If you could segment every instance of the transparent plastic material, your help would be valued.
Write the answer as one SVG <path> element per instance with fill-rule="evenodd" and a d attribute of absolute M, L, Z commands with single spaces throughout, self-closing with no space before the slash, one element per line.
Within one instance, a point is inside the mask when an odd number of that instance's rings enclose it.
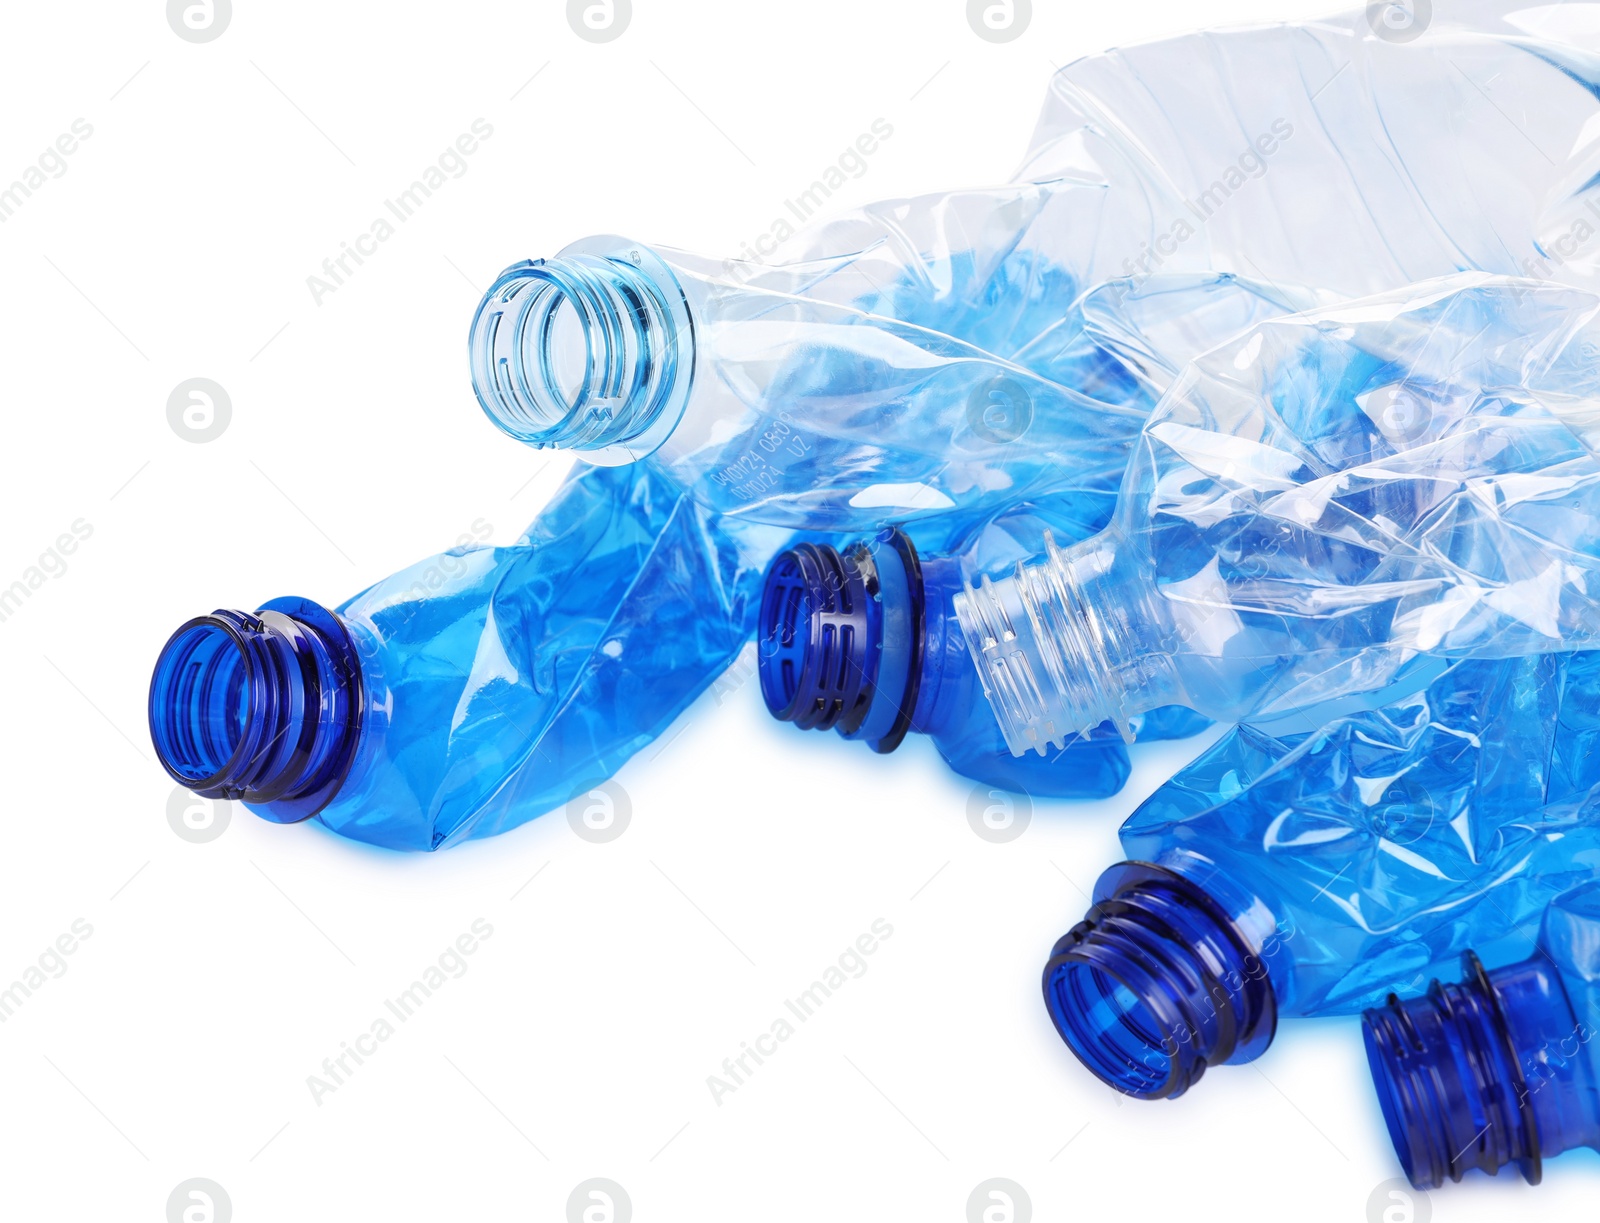
<path fill-rule="evenodd" d="M 1101 371 L 1087 370 L 1064 385 L 951 335 L 814 297 L 729 279 L 691 257 L 613 239 L 589 239 L 554 259 L 516 264 L 495 283 L 474 321 L 471 346 L 474 382 L 484 408 L 503 429 L 533 446 L 573 446 L 600 462 L 632 462 L 647 455 L 719 513 L 827 531 L 871 528 L 889 511 L 903 516 L 955 508 L 983 512 L 1044 486 L 1062 466 L 1103 487 L 1113 483 L 1147 410 L 1083 393 L 1074 384 L 1096 385 Z M 1079 292 L 1070 284 L 1054 297 L 1056 320 Z"/>
<path fill-rule="evenodd" d="M 1407 1176 L 1416 1187 L 1431 1190 L 1476 1168 L 1490 1174 L 1513 1162 L 1531 1184 L 1540 1181 L 1543 1160 L 1581 1146 L 1600 1150 L 1600 882 L 1591 881 L 1557 897 L 1544 914 L 1534 955 L 1487 971 L 1475 953 L 1464 953 L 1459 983 L 1432 982 L 1424 995 L 1403 1001 L 1391 993 L 1384 1006 L 1364 1012 L 1363 1027 L 1370 1068 L 1390 1135 Z"/>
<path fill-rule="evenodd" d="M 501 428 L 531 445 L 577 448 L 599 463 L 651 458 L 718 511 L 796 527 L 855 532 L 949 507 L 978 512 L 1038 493 L 1056 461 L 1088 480 L 1116 477 L 1141 416 L 1097 351 L 1074 343 L 1070 310 L 1084 290 L 1120 277 L 1136 288 L 1157 273 L 1231 272 L 1270 284 L 1309 285 L 1338 296 L 1365 294 L 1468 268 L 1591 284 L 1600 265 L 1596 57 L 1582 48 L 1583 24 L 1501 2 L 1452 4 L 1414 41 L 1379 38 L 1364 10 L 1314 23 L 1187 36 L 1086 58 L 1057 73 L 1017 179 L 1010 186 L 887 201 L 803 230 L 773 252 L 774 264 L 713 260 L 616 238 L 587 238 L 554 258 L 517 263 L 494 284 L 475 317 L 469 346 L 481 405 Z"/>
<path fill-rule="evenodd" d="M 202 795 L 241 800 L 257 814 L 280 823 L 314 817 L 342 836 L 396 849 L 431 850 L 508 830 L 598 785 L 669 725 L 732 661 L 752 633 L 762 571 L 787 534 L 762 528 L 720 528 L 662 474 L 647 465 L 622 469 L 590 468 L 574 473 L 520 540 L 508 547 L 469 545 L 419 563 L 363 591 L 332 612 L 306 600 L 277 600 L 256 613 L 222 611 L 191 621 L 174 633 L 157 662 L 150 695 L 150 723 L 158 757 L 175 780 Z"/>
<path fill-rule="evenodd" d="M 1145 1099 L 1180 1095 L 1210 1066 L 1251 1060 L 1268 1048 L 1279 1017 L 1353 1014 L 1451 969 L 1472 947 L 1493 963 L 1527 956 L 1538 915 L 1553 897 L 1600 869 L 1600 803 L 1589 791 L 1600 778 L 1600 760 L 1570 756 L 1572 734 L 1593 735 L 1600 713 L 1589 699 L 1597 659 L 1591 654 L 1452 663 L 1422 691 L 1381 708 L 1336 717 L 1316 732 L 1278 739 L 1250 726 L 1236 727 L 1143 803 L 1120 831 L 1127 860 L 1100 877 L 1090 914 L 1057 943 L 1043 978 L 1046 1004 L 1062 1038 L 1094 1073 L 1119 1090 Z"/>
<path fill-rule="evenodd" d="M 1600 433 L 1600 299 L 1579 290 L 1467 273 L 1368 299 L 1263 323 L 1191 363 L 1162 399 L 1136 446 L 1108 529 L 1064 550 L 1044 540 L 1045 558 L 957 595 L 955 605 L 990 701 L 1013 752 L 1037 751 L 1108 719 L 1124 727 L 1142 710 L 1178 703 L 1220 721 L 1280 715 L 1393 688 L 1426 658 L 1499 657 L 1600 646 L 1600 467 L 1588 448 Z"/>
<path fill-rule="evenodd" d="M 971 525 L 935 556 L 918 549 L 912 535 L 897 529 L 839 548 L 820 541 L 797 544 L 776 557 L 766 576 L 758 633 L 759 675 L 769 713 L 802 729 L 833 730 L 883 753 L 894 750 L 908 733 L 927 735 L 954 771 L 987 784 L 1040 797 L 1101 798 L 1119 791 L 1132 766 L 1116 728 L 1106 725 L 1072 740 L 1048 756 L 1013 757 L 983 696 L 953 611 L 952 598 L 978 567 L 1011 564 L 1023 553 L 1020 539 L 1036 538 L 1043 526 L 1078 536 L 1090 533 L 1102 507 L 1096 501 L 1065 495 L 1015 507 L 989 521 Z M 1203 730 L 1207 721 L 1188 710 L 1170 707 L 1141 716 L 1136 736 L 1143 739 L 1180 738 Z"/>
<path fill-rule="evenodd" d="M 1099 189 L 1074 197 L 1078 230 L 1093 236 L 1073 249 L 1086 261 L 1069 265 L 1082 282 L 1203 268 L 1317 286 L 1343 297 L 1361 296 L 1469 268 L 1595 287 L 1600 270 L 1600 216 L 1595 213 L 1600 157 L 1595 118 L 1600 111 L 1600 32 L 1587 5 L 1525 4 L 1515 0 L 1453 0 L 1425 6 L 1360 7 L 1312 21 L 1195 33 L 1091 55 L 1056 72 L 1018 179 L 1068 178 Z M 1387 20 L 1410 12 L 1415 25 L 1398 31 Z"/>

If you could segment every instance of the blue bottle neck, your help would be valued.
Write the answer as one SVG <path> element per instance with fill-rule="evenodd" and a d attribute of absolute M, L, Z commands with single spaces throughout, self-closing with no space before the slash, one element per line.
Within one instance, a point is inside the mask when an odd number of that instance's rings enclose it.
<path fill-rule="evenodd" d="M 769 569 L 763 593 L 759 633 L 761 686 L 772 716 L 803 729 L 835 730 L 846 738 L 864 740 L 877 752 L 893 751 L 908 732 L 932 733 L 961 714 L 950 703 L 971 696 L 972 686 L 961 681 L 972 670 L 950 600 L 960 587 L 956 561 L 936 558 L 924 563 L 906 535 L 895 529 L 840 550 L 823 543 L 803 543 L 779 555 Z"/>
<path fill-rule="evenodd" d="M 1514 1162 L 1530 1184 L 1540 1180 L 1542 1160 L 1578 1146 L 1600 1147 L 1600 1099 L 1588 1045 L 1600 1035 L 1581 1024 L 1551 957 L 1542 951 L 1530 959 L 1488 972 L 1470 951 L 1463 957 L 1463 980 L 1452 985 L 1434 981 L 1424 996 L 1403 1002 L 1391 993 L 1385 1006 L 1364 1012 L 1363 1029 L 1369 1064 L 1390 1135 L 1407 1177 L 1419 1188 L 1432 1189 L 1475 1168 L 1491 1174 Z"/>
<path fill-rule="evenodd" d="M 1089 915 L 1057 942 L 1043 974 L 1044 1001 L 1060 1036 L 1089 1070 L 1120 1092 L 1142 1099 L 1174 1098 L 1190 1088 L 1211 1064 L 1251 1061 L 1268 1047 L 1276 1030 L 1277 1000 L 1259 936 L 1259 907 L 1250 901 L 1220 895 L 1165 865 L 1126 861 L 1105 872 L 1098 881 Z"/>
<path fill-rule="evenodd" d="M 285 823 L 306 819 L 331 802 L 354 762 L 361 733 L 365 695 L 361 665 L 350 630 L 336 614 L 308 600 L 289 598 L 271 601 L 255 613 L 223 609 L 187 622 L 171 636 L 158 658 L 150 687 L 148 712 L 152 739 L 161 764 L 175 781 L 205 797 L 242 800 L 270 821 Z"/>

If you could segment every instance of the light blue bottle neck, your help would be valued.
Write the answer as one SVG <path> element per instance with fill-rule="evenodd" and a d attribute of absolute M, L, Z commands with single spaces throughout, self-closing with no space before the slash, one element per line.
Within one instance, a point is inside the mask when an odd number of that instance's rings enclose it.
<path fill-rule="evenodd" d="M 635 461 L 655 451 L 676 428 L 689 398 L 695 363 L 695 327 L 682 285 L 671 267 L 652 249 L 611 235 L 576 242 L 554 258 L 519 262 L 502 273 L 478 306 L 470 329 L 469 350 L 473 385 L 482 409 L 500 429 L 535 448 L 551 447 L 583 451 L 590 462 L 611 466 Z"/>

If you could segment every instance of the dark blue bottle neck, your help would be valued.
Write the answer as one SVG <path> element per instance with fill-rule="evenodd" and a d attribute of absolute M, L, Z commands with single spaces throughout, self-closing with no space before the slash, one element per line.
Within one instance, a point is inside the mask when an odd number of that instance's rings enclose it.
<path fill-rule="evenodd" d="M 1244 914 L 1250 906 L 1219 895 L 1164 865 L 1125 861 L 1104 873 L 1096 885 L 1093 906 L 1085 919 L 1057 941 L 1042 978 L 1046 1005 L 1059 1034 L 1085 1066 L 1116 1090 L 1145 1100 L 1180 1096 L 1213 1064 L 1251 1061 L 1268 1047 L 1276 1030 L 1277 1002 L 1264 951 Z"/>
<path fill-rule="evenodd" d="M 763 697 L 772 716 L 804 729 L 835 730 L 845 737 L 864 740 L 877 752 L 893 751 L 910 731 L 924 732 L 937 722 L 951 646 L 965 648 L 950 608 L 950 579 L 955 563 L 935 560 L 925 567 L 908 537 L 896 529 L 839 550 L 825 543 L 803 543 L 779 555 L 769 569 L 763 593 L 759 633 L 759 669 Z"/>
<path fill-rule="evenodd" d="M 1463 979 L 1455 984 L 1434 981 L 1424 996 L 1403 1002 L 1392 993 L 1384 1006 L 1364 1012 L 1363 1029 L 1369 1064 L 1392 1141 L 1408 1178 L 1419 1188 L 1434 1188 L 1475 1168 L 1491 1174 L 1513 1162 L 1531 1184 L 1540 1180 L 1542 1160 L 1578 1146 L 1600 1147 L 1600 1100 L 1589 1045 L 1600 1035 L 1581 1024 L 1551 957 L 1542 952 L 1529 959 L 1488 973 L 1470 951 L 1463 958 Z"/>
<path fill-rule="evenodd" d="M 362 726 L 365 694 L 361 666 L 351 631 L 336 614 L 309 600 L 290 598 L 271 601 L 255 613 L 222 609 L 184 624 L 169 639 L 156 662 L 148 699 L 152 740 L 163 767 L 180 784 L 205 797 L 243 801 L 269 820 L 285 823 L 308 819 L 333 799 L 355 759 Z"/>

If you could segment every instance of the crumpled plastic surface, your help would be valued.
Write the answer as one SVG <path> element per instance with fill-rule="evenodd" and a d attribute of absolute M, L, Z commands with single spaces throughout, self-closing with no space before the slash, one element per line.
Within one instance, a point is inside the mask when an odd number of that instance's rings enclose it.
<path fill-rule="evenodd" d="M 1125 600 L 1130 631 L 1161 660 L 1126 696 L 1131 708 L 1180 702 L 1221 721 L 1312 708 L 1327 700 L 1384 689 L 1419 657 L 1497 657 L 1600 646 L 1600 465 L 1583 441 L 1600 403 L 1595 354 L 1600 352 L 1600 299 L 1579 290 L 1466 274 L 1263 324 L 1192 363 L 1164 397 L 1135 449 L 1111 527 L 1075 561 L 1102 574 L 1103 597 Z"/>
<path fill-rule="evenodd" d="M 902 518 L 957 507 L 978 511 L 1046 490 L 1054 462 L 1090 490 L 1115 477 L 1148 400 L 1073 331 L 1080 295 L 1119 277 L 1138 287 L 1158 273 L 1233 273 L 1271 286 L 1314 286 L 1320 295 L 1355 297 L 1470 268 L 1600 288 L 1600 144 L 1590 133 L 1600 110 L 1600 40 L 1580 19 L 1500 1 L 1439 6 L 1423 39 L 1401 43 L 1374 37 L 1365 10 L 1308 23 L 1189 35 L 1083 58 L 1055 75 L 1024 161 L 1012 185 L 883 202 L 808 228 L 778 248 L 773 266 L 662 252 L 680 273 L 701 328 L 695 394 L 683 423 L 653 459 L 726 514 L 811 529 L 861 531 L 876 508 Z M 989 396 L 1010 420 L 1032 418 L 1022 443 L 996 442 L 969 411 Z"/>
<path fill-rule="evenodd" d="M 1600 709 L 1592 701 L 1600 654 L 1583 654 L 1456 662 L 1424 690 L 1379 709 L 1340 716 L 1316 732 L 1277 738 L 1249 725 L 1236 726 L 1141 805 L 1120 830 L 1128 858 L 1161 862 L 1195 877 L 1215 871 L 1256 903 L 1276 933 L 1263 955 L 1282 1016 L 1348 1014 L 1380 1004 L 1389 992 L 1412 993 L 1433 978 L 1456 979 L 1462 952 L 1474 949 L 1489 965 L 1518 961 L 1531 953 L 1541 913 L 1552 898 L 1600 870 L 1600 756 L 1582 749 L 1600 727 Z"/>
<path fill-rule="evenodd" d="M 467 546 L 421 562 L 369 588 L 336 609 L 354 631 L 376 712 L 368 717 L 351 775 L 318 819 L 340 835 L 398 849 L 429 850 L 504 831 L 593 789 L 666 728 L 732 661 L 753 631 L 762 571 L 786 535 L 761 528 L 718 528 L 699 506 L 649 464 L 615 469 L 580 469 L 571 476 L 521 539 L 509 547 Z"/>

